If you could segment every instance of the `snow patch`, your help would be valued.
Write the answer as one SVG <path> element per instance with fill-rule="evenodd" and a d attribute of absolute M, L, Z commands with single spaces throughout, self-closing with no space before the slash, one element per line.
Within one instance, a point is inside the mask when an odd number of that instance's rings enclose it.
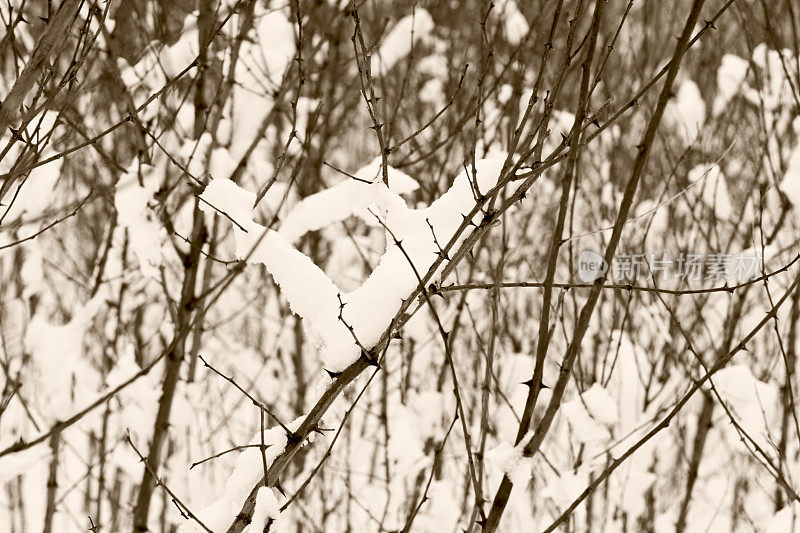
<path fill-rule="evenodd" d="M 706 164 L 694 167 L 688 174 L 688 179 L 690 184 L 703 179 L 702 190 L 702 201 L 713 211 L 716 218 L 728 220 L 732 213 L 733 209 L 728 191 L 726 178 L 717 164 L 712 164 L 710 167 Z"/>
<path fill-rule="evenodd" d="M 664 115 L 664 120 L 673 126 L 686 144 L 691 144 L 698 136 L 706 119 L 706 106 L 698 86 L 691 80 L 687 79 L 682 83 L 675 96 L 667 105 Z"/>
<path fill-rule="evenodd" d="M 533 463 L 531 458 L 524 457 L 522 448 L 524 444 L 514 446 L 508 442 L 504 441 L 499 443 L 496 447 L 486 452 L 486 459 L 493 465 L 506 475 L 507 475 L 514 485 L 518 487 L 524 486 L 529 481 L 532 476 Z M 527 439 L 523 439 L 523 444 Z"/>
<path fill-rule="evenodd" d="M 435 26 L 432 18 L 426 10 L 417 7 L 412 15 L 407 15 L 398 21 L 383 40 L 378 50 L 379 63 L 376 70 L 380 75 L 384 75 L 394 67 L 396 63 L 409 54 L 416 43 L 428 36 Z"/>
<path fill-rule="evenodd" d="M 748 61 L 740 57 L 733 54 L 725 54 L 722 58 L 721 64 L 717 71 L 717 96 L 713 102 L 712 111 L 712 115 L 715 117 L 722 113 L 733 98 L 739 91 L 745 79 L 749 65 Z"/>
<path fill-rule="evenodd" d="M 114 203 L 118 216 L 117 220 L 119 225 L 127 229 L 131 248 L 138 259 L 141 272 L 145 276 L 157 279 L 159 274 L 159 267 L 163 264 L 162 244 L 166 239 L 166 232 L 149 205 L 159 186 L 157 176 L 152 167 L 143 165 L 141 169 L 141 184 L 135 166 L 119 179 L 115 190 Z"/>
<path fill-rule="evenodd" d="M 615 424 L 618 419 L 616 402 L 606 389 L 595 383 L 579 397 L 563 404 L 561 409 L 572 427 L 576 438 L 582 442 L 587 443 L 606 440 L 609 436 L 607 427 Z"/>

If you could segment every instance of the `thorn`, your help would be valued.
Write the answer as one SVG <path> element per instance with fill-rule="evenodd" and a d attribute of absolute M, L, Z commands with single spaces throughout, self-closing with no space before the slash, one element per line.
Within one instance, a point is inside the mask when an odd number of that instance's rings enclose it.
<path fill-rule="evenodd" d="M 364 350 L 361 351 L 361 356 L 366 362 L 368 366 L 373 366 L 380 369 L 381 368 L 377 357 L 376 357 Z"/>
<path fill-rule="evenodd" d="M 9 130 L 10 130 L 12 134 L 12 138 L 19 139 L 17 140 L 22 140 L 22 138 L 19 132 L 20 131 L 19 129 L 15 129 L 10 126 L 9 125 Z"/>
<path fill-rule="evenodd" d="M 597 118 L 594 118 L 591 123 L 597 127 L 599 128 L 600 126 L 599 122 Z"/>
<path fill-rule="evenodd" d="M 286 497 L 286 494 L 281 485 L 280 481 L 276 481 L 275 485 L 274 483 L 274 488 L 275 488 L 280 492 L 283 497 Z"/>
<path fill-rule="evenodd" d="M 529 388 L 533 387 L 534 382 L 532 378 L 524 382 L 521 382 L 522 385 L 525 385 L 529 387 Z M 549 389 L 551 387 L 549 387 L 543 383 L 539 383 L 539 390 L 545 389 Z"/>
<path fill-rule="evenodd" d="M 714 25 L 713 21 L 705 20 L 705 25 L 708 29 L 709 28 L 716 30 L 716 26 Z"/>
<path fill-rule="evenodd" d="M 384 124 L 380 123 L 382 124 L 377 124 L 370 126 L 370 129 L 372 129 L 376 131 L 380 131 Z"/>
<path fill-rule="evenodd" d="M 327 369 L 324 369 L 331 379 L 334 380 L 341 376 L 342 372 L 334 372 Z"/>
<path fill-rule="evenodd" d="M 46 23 L 44 24 L 49 24 L 49 18 L 47 17 L 42 17 L 40 16 L 36 18 L 38 18 L 44 22 Z"/>

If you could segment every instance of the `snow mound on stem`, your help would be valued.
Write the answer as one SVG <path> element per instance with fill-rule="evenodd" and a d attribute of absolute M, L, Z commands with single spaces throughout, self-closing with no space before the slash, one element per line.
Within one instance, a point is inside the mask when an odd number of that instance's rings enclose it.
<path fill-rule="evenodd" d="M 290 242 L 295 242 L 309 231 L 315 231 L 354 215 L 361 215 L 368 224 L 376 224 L 375 217 L 363 215 L 368 213 L 367 208 L 371 206 L 385 213 L 390 203 L 396 200 L 398 194 L 407 194 L 419 188 L 419 184 L 408 175 L 390 166 L 387 167 L 388 189 L 381 181 L 381 159 L 377 158 L 353 175 L 356 179 L 348 178 L 318 193 L 308 196 L 293 208 L 281 225 L 279 233 Z"/>
<path fill-rule="evenodd" d="M 496 185 L 503 165 L 504 159 L 487 159 L 476 162 L 476 176 L 466 169 L 456 177 L 450 189 L 427 208 L 417 210 L 409 208 L 397 191 L 412 190 L 415 182 L 402 178 L 393 168 L 389 178 L 391 188 L 378 181 L 367 183 L 354 180 L 334 186 L 300 203 L 288 216 L 280 233 L 252 221 L 251 193 L 242 192 L 237 184 L 213 181 L 203 193 L 201 208 L 208 212 L 218 212 L 212 207 L 224 206 L 227 217 L 235 222 L 233 226 L 237 256 L 247 262 L 264 264 L 290 305 L 291 310 L 302 318 L 305 328 L 318 347 L 324 367 L 332 372 L 342 371 L 360 356 L 362 348 L 369 350 L 376 344 L 402 304 L 418 285 L 417 275 L 424 276 L 435 261 L 439 252 L 453 237 L 475 204 L 476 197 L 487 192 Z M 311 230 L 342 220 L 355 213 L 381 222 L 401 244 L 402 250 L 388 234 L 386 251 L 367 280 L 352 292 L 341 293 L 328 276 L 305 255 L 296 249 L 291 241 Z M 465 238 L 463 230 L 454 244 L 458 247 Z M 472 219 L 477 224 L 482 215 L 479 211 Z"/>

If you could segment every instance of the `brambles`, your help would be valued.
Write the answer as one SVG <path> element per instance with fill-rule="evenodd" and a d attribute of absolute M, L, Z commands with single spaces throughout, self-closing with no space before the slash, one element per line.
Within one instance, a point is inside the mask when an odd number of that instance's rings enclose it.
<path fill-rule="evenodd" d="M 0 530 L 18 531 L 466 531 L 790 530 L 795 509 L 800 430 L 795 403 L 800 301 L 797 242 L 800 201 L 800 15 L 791 1 L 685 0 L 668 4 L 591 0 L 403 3 L 293 0 L 46 2 L 30 0 L 0 6 L 4 32 L 0 44 Z"/>

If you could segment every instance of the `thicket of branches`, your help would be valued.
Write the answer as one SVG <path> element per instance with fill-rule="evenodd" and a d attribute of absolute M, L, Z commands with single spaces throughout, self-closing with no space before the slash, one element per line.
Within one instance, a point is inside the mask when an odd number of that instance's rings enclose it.
<path fill-rule="evenodd" d="M 800 427 L 796 407 L 800 280 L 800 9 L 793 0 L 576 0 L 415 2 L 295 0 L 280 1 L 6 0 L 0 7 L 0 493 L 0 530 L 12 532 L 335 531 L 797 531 L 800 509 Z M 585 277 L 585 252 L 609 266 L 605 275 Z M 659 269 L 667 261 L 682 274 Z"/>

